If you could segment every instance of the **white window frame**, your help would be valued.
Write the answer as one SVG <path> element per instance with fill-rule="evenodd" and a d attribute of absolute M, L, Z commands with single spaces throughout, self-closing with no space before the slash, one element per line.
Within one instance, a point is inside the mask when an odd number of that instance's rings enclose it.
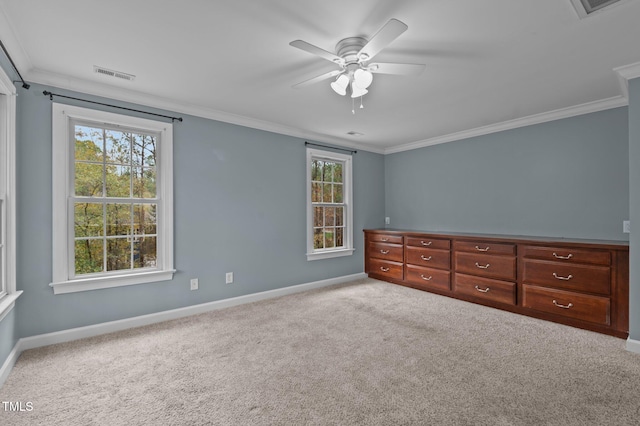
<path fill-rule="evenodd" d="M 0 67 L 0 159 L 1 163 L 0 168 L 0 295 L 0 322 L 15 307 L 15 301 L 23 292 L 16 290 L 16 208 L 15 202 L 16 186 L 15 180 L 16 160 L 15 150 L 16 144 L 16 89 L 11 80 Z"/>
<path fill-rule="evenodd" d="M 173 127 L 171 123 L 162 122 L 68 105 L 52 103 L 52 141 L 53 151 L 52 160 L 53 180 L 53 281 L 50 285 L 53 289 L 55 294 L 59 294 L 171 280 L 175 271 L 173 267 Z M 74 277 L 72 243 L 74 235 L 73 216 L 69 201 L 74 192 L 72 175 L 74 163 L 74 135 L 72 131 L 72 121 L 95 122 L 97 126 L 106 125 L 159 134 L 157 172 L 158 210 L 157 267 L 153 269 L 135 270 L 90 274 Z"/>
<path fill-rule="evenodd" d="M 352 156 L 333 152 L 315 149 L 311 148 L 307 148 L 306 157 L 306 180 L 307 192 L 306 196 L 307 214 L 307 261 L 332 258 L 352 255 L 354 251 L 353 238 L 353 193 L 352 170 Z M 312 173 L 312 161 L 315 159 L 334 161 L 343 163 L 343 198 L 345 211 L 344 224 L 345 222 L 344 239 L 344 247 L 325 249 L 314 249 L 313 215 L 311 175 Z"/>

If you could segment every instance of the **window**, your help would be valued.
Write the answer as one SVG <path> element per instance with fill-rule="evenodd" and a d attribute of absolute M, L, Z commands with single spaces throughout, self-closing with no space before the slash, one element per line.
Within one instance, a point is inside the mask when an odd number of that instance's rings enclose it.
<path fill-rule="evenodd" d="M 54 280 L 51 285 L 56 294 L 173 279 L 172 230 L 172 124 L 59 104 L 53 104 L 53 256 Z"/>
<path fill-rule="evenodd" d="M 15 201 L 15 137 L 16 95 L 15 87 L 8 76 L 0 69 L 0 320 L 2 320 L 15 305 L 15 301 L 22 292 L 16 290 L 15 267 L 16 252 Z"/>
<path fill-rule="evenodd" d="M 354 251 L 353 244 L 352 219 L 353 215 L 352 202 L 352 160 L 351 156 L 312 149 L 307 149 L 307 259 L 312 260 L 351 255 Z"/>

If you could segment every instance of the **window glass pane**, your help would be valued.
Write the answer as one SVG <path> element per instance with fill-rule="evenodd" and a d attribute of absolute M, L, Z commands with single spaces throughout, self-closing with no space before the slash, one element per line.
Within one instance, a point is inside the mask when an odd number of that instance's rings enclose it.
<path fill-rule="evenodd" d="M 342 203 L 343 201 L 343 185 L 341 184 L 334 184 L 333 187 L 333 202 L 338 203 Z"/>
<path fill-rule="evenodd" d="M 323 220 L 323 207 L 314 207 L 314 217 L 313 226 L 316 227 L 321 227 L 324 225 Z"/>
<path fill-rule="evenodd" d="M 123 132 L 111 130 L 106 130 L 105 133 L 106 163 L 113 163 L 125 165 L 131 165 L 131 135 Z"/>
<path fill-rule="evenodd" d="M 106 216 L 107 220 L 106 224 L 107 236 L 116 236 L 131 235 L 131 204 L 106 204 Z"/>
<path fill-rule="evenodd" d="M 314 249 L 322 249 L 324 246 L 324 244 L 323 229 L 321 228 L 317 229 L 314 229 Z"/>
<path fill-rule="evenodd" d="M 336 247 L 343 247 L 344 245 L 344 229 L 342 228 L 336 228 L 335 240 L 336 242 Z"/>
<path fill-rule="evenodd" d="M 106 187 L 107 197 L 123 197 L 128 198 L 130 197 L 131 171 L 131 167 L 125 166 L 106 165 Z"/>
<path fill-rule="evenodd" d="M 311 179 L 314 181 L 321 181 L 322 171 L 322 162 L 318 160 L 313 160 L 312 163 Z"/>
<path fill-rule="evenodd" d="M 150 135 L 140 134 L 132 134 L 133 154 L 132 159 L 133 165 L 142 166 L 156 166 L 156 137 Z"/>
<path fill-rule="evenodd" d="M 104 239 L 87 239 L 85 240 L 75 240 L 75 274 L 81 274 L 94 273 L 103 271 L 103 248 Z"/>
<path fill-rule="evenodd" d="M 155 235 L 157 232 L 157 204 L 136 204 L 134 207 L 134 225 L 133 227 L 135 235 Z"/>
<path fill-rule="evenodd" d="M 91 237 L 102 236 L 104 232 L 103 221 L 103 203 L 75 203 L 74 210 L 74 234 L 76 238 L 83 237 Z"/>
<path fill-rule="evenodd" d="M 335 208 L 327 207 L 325 209 L 324 221 L 325 219 L 325 226 L 335 226 Z"/>
<path fill-rule="evenodd" d="M 334 234 L 335 229 L 333 228 L 324 228 L 324 242 L 325 248 L 333 248 L 335 247 Z"/>
<path fill-rule="evenodd" d="M 107 271 L 111 271 L 127 269 L 131 269 L 131 238 L 112 238 L 106 240 L 107 248 Z"/>
<path fill-rule="evenodd" d="M 326 203 L 331 203 L 332 201 L 332 184 L 328 183 L 323 185 L 323 199 L 322 201 Z"/>
<path fill-rule="evenodd" d="M 337 182 L 342 183 L 343 181 L 343 164 L 341 163 L 337 163 L 335 164 L 334 173 L 334 182 Z"/>
<path fill-rule="evenodd" d="M 325 162 L 323 172 L 323 180 L 326 182 L 332 182 L 333 180 L 333 176 L 332 176 L 335 163 L 329 162 Z"/>
<path fill-rule="evenodd" d="M 103 162 L 103 149 L 104 145 L 102 129 L 76 125 L 75 128 L 75 160 L 81 160 L 99 162 Z"/>
<path fill-rule="evenodd" d="M 322 184 L 320 183 L 312 183 L 312 202 L 322 202 Z"/>
<path fill-rule="evenodd" d="M 133 198 L 155 198 L 156 194 L 156 169 L 147 167 L 133 167 Z"/>
<path fill-rule="evenodd" d="M 74 190 L 76 196 L 88 196 L 101 197 L 103 189 L 103 168 L 102 164 L 92 164 L 77 162 L 75 164 Z"/>
<path fill-rule="evenodd" d="M 157 249 L 156 242 L 157 241 L 156 237 L 136 237 L 134 240 L 134 268 L 148 268 L 157 266 L 157 258 L 156 253 Z"/>
<path fill-rule="evenodd" d="M 336 210 L 336 226 L 343 226 L 344 224 L 344 208 L 342 207 L 337 207 Z"/>

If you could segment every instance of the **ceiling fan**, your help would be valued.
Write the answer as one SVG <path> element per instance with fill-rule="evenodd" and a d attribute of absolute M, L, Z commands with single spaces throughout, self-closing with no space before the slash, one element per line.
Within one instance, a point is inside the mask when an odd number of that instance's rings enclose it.
<path fill-rule="evenodd" d="M 406 24 L 396 19 L 391 19 L 369 40 L 363 37 L 351 37 L 340 40 L 335 47 L 335 54 L 301 40 L 292 41 L 290 45 L 327 60 L 337 65 L 339 69 L 331 71 L 294 85 L 293 88 L 301 88 L 330 78 L 337 77 L 331 84 L 332 89 L 340 95 L 345 96 L 349 88 L 352 98 L 361 97 L 366 94 L 373 80 L 373 74 L 418 75 L 424 70 L 425 64 L 383 63 L 371 62 L 378 53 L 409 28 Z"/>

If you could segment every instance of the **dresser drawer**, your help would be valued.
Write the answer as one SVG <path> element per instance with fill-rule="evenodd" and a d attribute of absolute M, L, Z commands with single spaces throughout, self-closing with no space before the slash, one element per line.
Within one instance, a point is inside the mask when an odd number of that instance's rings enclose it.
<path fill-rule="evenodd" d="M 450 250 L 450 240 L 446 239 L 442 239 L 423 237 L 407 237 L 406 242 L 407 246 L 421 247 L 433 249 Z"/>
<path fill-rule="evenodd" d="M 471 296 L 490 301 L 512 305 L 516 305 L 516 287 L 515 283 L 499 281 L 485 278 L 478 277 L 456 273 L 454 288 L 455 293 Z"/>
<path fill-rule="evenodd" d="M 588 295 L 567 291 L 541 287 L 528 285 L 523 285 L 523 306 L 538 311 L 559 315 L 570 318 L 606 325 L 610 325 L 610 302 L 609 298 Z"/>
<path fill-rule="evenodd" d="M 543 260 L 554 261 L 570 264 L 581 263 L 608 266 L 611 264 L 611 255 L 609 251 L 599 250 L 590 250 L 569 248 L 557 247 L 523 246 L 520 249 L 520 253 L 523 257 Z"/>
<path fill-rule="evenodd" d="M 516 256 L 493 256 L 485 254 L 480 254 L 461 252 L 454 252 L 455 271 L 462 273 L 506 280 L 516 280 Z"/>
<path fill-rule="evenodd" d="M 508 255 L 516 255 L 516 244 L 496 243 L 491 243 L 479 241 L 454 241 L 454 249 L 457 251 L 461 251 L 477 253 Z"/>
<path fill-rule="evenodd" d="M 375 274 L 383 276 L 394 279 L 403 280 L 403 264 L 398 262 L 389 261 L 377 259 L 370 259 L 369 263 L 370 269 L 369 273 Z"/>
<path fill-rule="evenodd" d="M 427 289 L 450 290 L 450 271 L 422 267 L 411 265 L 405 265 L 406 269 L 405 280 L 410 283 L 422 288 Z"/>
<path fill-rule="evenodd" d="M 610 295 L 610 267 L 575 264 L 568 264 L 538 260 L 525 259 L 523 263 L 522 279 L 524 283 L 533 284 L 569 290 L 574 290 L 582 292 L 595 293 L 606 295 Z"/>
<path fill-rule="evenodd" d="M 369 240 L 375 242 L 379 242 L 397 244 L 403 244 L 403 236 L 401 235 L 383 234 L 373 233 L 369 235 Z"/>
<path fill-rule="evenodd" d="M 409 264 L 442 269 L 450 269 L 450 251 L 446 250 L 436 250 L 417 247 L 407 246 L 406 249 L 406 258 L 405 262 Z"/>
<path fill-rule="evenodd" d="M 403 262 L 403 246 L 396 244 L 391 244 L 375 242 L 369 242 L 369 257 L 375 258 L 395 261 L 399 262 Z"/>

